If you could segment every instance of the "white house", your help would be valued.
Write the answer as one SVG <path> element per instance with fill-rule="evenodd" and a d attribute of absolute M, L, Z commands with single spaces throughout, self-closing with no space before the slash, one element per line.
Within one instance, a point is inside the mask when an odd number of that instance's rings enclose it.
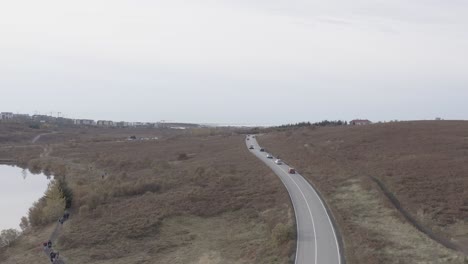
<path fill-rule="evenodd" d="M 94 120 L 84 119 L 75 119 L 74 122 L 75 125 L 95 125 L 95 121 Z"/>
<path fill-rule="evenodd" d="M 0 120 L 9 120 L 13 119 L 14 114 L 11 112 L 1 112 L 0 115 Z"/>
<path fill-rule="evenodd" d="M 102 120 L 98 120 L 97 123 L 98 126 L 109 127 L 114 126 L 114 122 L 112 121 Z"/>
<path fill-rule="evenodd" d="M 371 124 L 371 121 L 370 121 L 366 119 L 357 119 L 350 121 L 349 125 L 350 124 L 351 125 L 367 125 Z"/>

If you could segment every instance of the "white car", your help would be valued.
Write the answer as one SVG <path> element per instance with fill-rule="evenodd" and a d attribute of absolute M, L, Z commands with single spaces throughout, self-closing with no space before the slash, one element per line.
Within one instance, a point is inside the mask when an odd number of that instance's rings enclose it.
<path fill-rule="evenodd" d="M 268 154 L 265 156 L 269 159 L 272 159 L 274 157 L 270 154 Z"/>
<path fill-rule="evenodd" d="M 275 162 L 275 164 L 279 165 L 283 164 L 282 160 L 278 159 L 276 159 Z"/>

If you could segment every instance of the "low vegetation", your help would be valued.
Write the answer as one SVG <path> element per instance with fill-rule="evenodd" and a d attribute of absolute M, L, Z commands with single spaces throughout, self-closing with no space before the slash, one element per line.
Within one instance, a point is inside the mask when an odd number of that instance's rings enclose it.
<path fill-rule="evenodd" d="M 468 132 L 468 123 L 451 121 L 424 122 L 404 122 L 358 126 L 350 126 L 290 129 L 285 131 L 272 133 L 258 137 L 260 143 L 298 169 L 300 173 L 310 179 L 319 189 L 325 197 L 337 220 L 344 239 L 345 251 L 349 263 L 466 263 L 467 259 L 463 256 L 468 248 L 467 196 L 468 182 L 466 175 L 468 160 L 467 144 Z M 400 206 L 422 225 L 437 235 L 460 246 L 460 251 L 450 250 L 420 231 L 408 221 L 393 203 L 384 194 L 374 179 L 378 180 L 397 199 Z"/>
<path fill-rule="evenodd" d="M 113 131 L 109 134 L 93 134 L 99 131 L 87 130 L 85 134 L 60 132 L 55 140 L 51 137 L 41 144 L 42 150 L 37 156 L 27 155 L 16 146 L 10 155 L 22 160 L 33 169 L 45 171 L 53 175 L 59 175 L 48 188 L 45 196 L 32 207 L 29 219 L 30 230 L 19 238 L 15 244 L 7 250 L 0 250 L 0 262 L 5 263 L 39 263 L 37 247 L 51 231 L 50 221 L 58 219 L 56 213 L 71 204 L 71 218 L 63 227 L 56 246 L 61 253 L 69 259 L 68 263 L 126 263 L 289 263 L 294 259 L 295 237 L 293 216 L 286 191 L 277 177 L 259 161 L 250 154 L 243 143 L 243 136 L 211 130 L 206 134 L 197 129 L 197 135 L 190 135 L 186 132 L 154 134 L 154 130 L 132 131 L 138 138 L 143 134 L 150 139 L 158 136 L 159 140 L 143 141 L 126 141 L 125 130 Z"/>

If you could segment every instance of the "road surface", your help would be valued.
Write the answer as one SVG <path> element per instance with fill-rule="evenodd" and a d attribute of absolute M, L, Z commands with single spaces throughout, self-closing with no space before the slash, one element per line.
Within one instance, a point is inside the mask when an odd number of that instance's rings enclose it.
<path fill-rule="evenodd" d="M 246 139 L 247 148 L 253 145 L 254 149 L 250 149 L 251 153 L 253 154 L 267 165 L 278 175 L 288 191 L 292 201 L 296 217 L 297 231 L 297 246 L 295 264 L 341 264 L 341 258 L 338 241 L 333 225 L 325 207 L 319 196 L 310 184 L 299 174 L 290 174 L 288 165 L 283 163 L 282 165 L 275 164 L 275 158 L 269 159 L 265 156 L 269 153 L 260 151 L 260 147 L 255 138 L 249 135 Z"/>

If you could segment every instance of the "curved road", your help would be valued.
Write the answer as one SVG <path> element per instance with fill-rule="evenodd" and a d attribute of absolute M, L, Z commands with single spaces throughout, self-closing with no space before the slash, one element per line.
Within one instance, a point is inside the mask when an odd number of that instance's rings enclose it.
<path fill-rule="evenodd" d="M 267 152 L 261 152 L 256 139 L 251 136 L 247 136 L 246 141 L 247 148 L 251 146 L 255 147 L 249 151 L 253 154 L 273 170 L 279 177 L 287 189 L 291 198 L 296 216 L 297 232 L 297 246 L 295 264 L 341 264 L 341 257 L 337 237 L 330 218 L 321 199 L 311 185 L 299 174 L 288 174 L 289 166 L 284 163 L 280 165 L 275 164 L 274 159 L 270 159 L 266 158 Z"/>

